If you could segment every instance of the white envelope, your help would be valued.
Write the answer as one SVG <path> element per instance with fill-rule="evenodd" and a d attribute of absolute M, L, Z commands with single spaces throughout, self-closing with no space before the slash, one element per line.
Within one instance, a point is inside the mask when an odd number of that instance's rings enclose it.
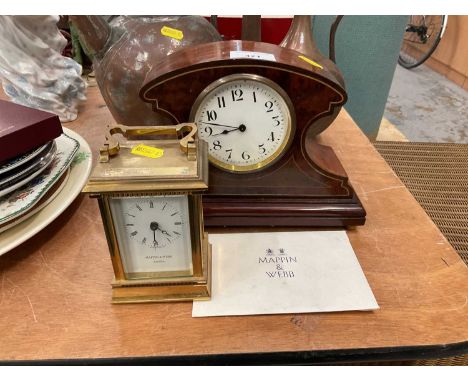
<path fill-rule="evenodd" d="M 209 234 L 209 241 L 213 244 L 212 273 L 212 298 L 208 301 L 194 301 L 192 317 L 213 316 L 245 315 L 366 310 L 373 310 L 379 308 L 363 272 L 351 246 L 345 231 L 308 231 L 301 232 L 246 233 L 224 234 Z"/>

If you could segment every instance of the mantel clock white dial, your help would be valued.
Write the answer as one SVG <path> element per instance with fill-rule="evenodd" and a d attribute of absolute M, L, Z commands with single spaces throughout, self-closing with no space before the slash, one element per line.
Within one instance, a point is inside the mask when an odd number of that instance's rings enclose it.
<path fill-rule="evenodd" d="M 233 172 L 250 172 L 262 169 L 272 164 L 285 153 L 294 135 L 294 118 L 292 105 L 288 96 L 277 84 L 266 78 L 251 74 L 236 74 L 221 78 L 209 85 L 199 96 L 195 102 L 191 112 L 191 119 L 199 126 L 199 137 L 208 143 L 209 157 L 210 162 L 219 168 Z"/>

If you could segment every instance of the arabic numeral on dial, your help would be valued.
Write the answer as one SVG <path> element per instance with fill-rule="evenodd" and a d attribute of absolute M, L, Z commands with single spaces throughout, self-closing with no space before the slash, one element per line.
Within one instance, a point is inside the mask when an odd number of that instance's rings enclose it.
<path fill-rule="evenodd" d="M 226 107 L 225 100 L 223 96 L 219 97 L 217 97 L 218 106 L 219 108 L 223 108 Z"/>
<path fill-rule="evenodd" d="M 256 95 L 256 94 L 254 90 L 252 94 L 253 94 L 253 100 L 255 104 L 257 102 Z"/>
<path fill-rule="evenodd" d="M 240 89 L 236 89 L 231 91 L 232 100 L 235 101 L 239 101 L 243 100 L 243 91 Z"/>
<path fill-rule="evenodd" d="M 275 127 L 276 127 L 280 125 L 279 116 L 275 116 L 271 118 L 275 121 L 275 124 L 276 122 Z"/>
<path fill-rule="evenodd" d="M 213 132 L 213 129 L 210 127 L 208 126 L 204 128 L 204 132 L 209 134 L 207 135 L 210 136 L 211 136 Z"/>
<path fill-rule="evenodd" d="M 217 119 L 217 115 L 216 111 L 212 110 L 211 111 L 207 111 L 207 115 L 208 121 L 213 121 Z"/>
<path fill-rule="evenodd" d="M 219 140 L 215 141 L 213 141 L 213 149 L 216 150 L 220 150 L 222 148 L 221 144 Z"/>
<path fill-rule="evenodd" d="M 241 156 L 243 158 L 241 159 L 248 160 L 250 159 L 250 155 L 246 152 L 244 151 Z"/>
<path fill-rule="evenodd" d="M 228 158 L 226 159 L 231 159 L 232 151 L 232 149 L 226 149 L 225 152 L 229 153 Z"/>
<path fill-rule="evenodd" d="M 262 145 L 258 145 L 258 146 L 260 150 L 260 154 L 264 154 L 266 151 L 265 146 L 264 148 L 264 144 L 260 144 Z"/>
<path fill-rule="evenodd" d="M 266 103 L 265 101 L 265 106 L 267 109 L 266 113 L 267 112 L 272 112 L 273 110 L 273 102 L 269 101 L 267 101 Z"/>
<path fill-rule="evenodd" d="M 273 142 L 274 142 L 274 134 L 272 131 L 268 139 L 266 140 Z"/>

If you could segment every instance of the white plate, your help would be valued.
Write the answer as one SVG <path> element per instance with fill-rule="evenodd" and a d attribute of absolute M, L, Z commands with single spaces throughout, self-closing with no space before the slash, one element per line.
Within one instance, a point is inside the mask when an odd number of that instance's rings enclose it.
<path fill-rule="evenodd" d="M 6 184 L 10 184 L 9 186 L 0 190 L 0 197 L 4 196 L 20 188 L 25 185 L 47 169 L 49 165 L 53 162 L 56 154 L 56 147 L 54 146 L 52 150 L 43 157 L 40 158 L 39 162 L 34 165 L 33 172 L 27 175 L 18 181 L 14 182 L 15 176 L 12 176 L 2 181 Z M 29 169 L 23 171 L 23 173 L 28 173 Z M 13 182 L 13 184 L 10 183 Z"/>
<path fill-rule="evenodd" d="M 40 211 L 21 223 L 4 232 L 0 233 L 0 256 L 13 249 L 27 240 L 43 229 L 60 215 L 76 198 L 80 193 L 87 181 L 91 170 L 92 162 L 92 154 L 89 146 L 85 140 L 78 134 L 68 129 L 64 128 L 64 132 L 71 137 L 77 140 L 80 144 L 80 148 L 72 163 L 69 178 L 65 185 L 59 194 L 55 197 L 53 201 Z"/>
<path fill-rule="evenodd" d="M 26 212 L 34 206 L 62 175 L 70 165 L 72 161 L 79 149 L 79 142 L 75 139 L 63 133 L 61 136 L 55 139 L 54 157 L 52 163 L 39 176 L 35 176 L 22 187 L 11 193 L 0 198 L 0 224 L 3 224 Z M 1 190 L 0 196 L 3 194 Z"/>
<path fill-rule="evenodd" d="M 37 168 L 39 168 L 43 166 L 44 161 L 47 161 L 47 158 L 52 156 L 52 160 L 55 155 L 56 151 L 56 146 L 55 141 L 52 141 L 49 149 L 43 152 L 41 156 L 38 156 L 32 160 L 28 162 L 23 164 L 23 166 L 17 167 L 11 171 L 5 173 L 0 175 L 0 187 L 4 186 L 5 183 L 11 182 L 16 179 L 20 179 Z"/>
<path fill-rule="evenodd" d="M 37 204 L 33 204 L 35 205 L 23 215 L 21 215 L 15 219 L 8 222 L 3 225 L 0 225 L 0 233 L 12 228 L 14 226 L 19 224 L 30 217 L 37 213 L 44 208 L 60 193 L 62 189 L 66 184 L 68 180 L 70 173 L 70 169 L 67 169 L 66 172 L 65 177 L 57 189 L 51 195 L 46 198 L 47 194 L 42 197 Z"/>
<path fill-rule="evenodd" d="M 32 159 L 44 150 L 49 146 L 49 143 L 47 143 L 43 145 L 31 151 L 30 151 L 23 155 L 9 160 L 0 165 L 0 174 L 2 174 L 15 168 L 23 164 Z"/>

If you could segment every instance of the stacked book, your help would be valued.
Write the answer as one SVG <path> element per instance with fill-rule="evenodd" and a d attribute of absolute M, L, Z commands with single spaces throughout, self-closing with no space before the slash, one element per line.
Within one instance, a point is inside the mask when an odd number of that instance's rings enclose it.
<path fill-rule="evenodd" d="M 47 112 L 0 100 L 0 232 L 5 231 L 38 211 L 51 201 L 65 182 L 70 164 L 79 147 L 79 143 L 74 139 L 64 134 L 58 116 Z"/>

